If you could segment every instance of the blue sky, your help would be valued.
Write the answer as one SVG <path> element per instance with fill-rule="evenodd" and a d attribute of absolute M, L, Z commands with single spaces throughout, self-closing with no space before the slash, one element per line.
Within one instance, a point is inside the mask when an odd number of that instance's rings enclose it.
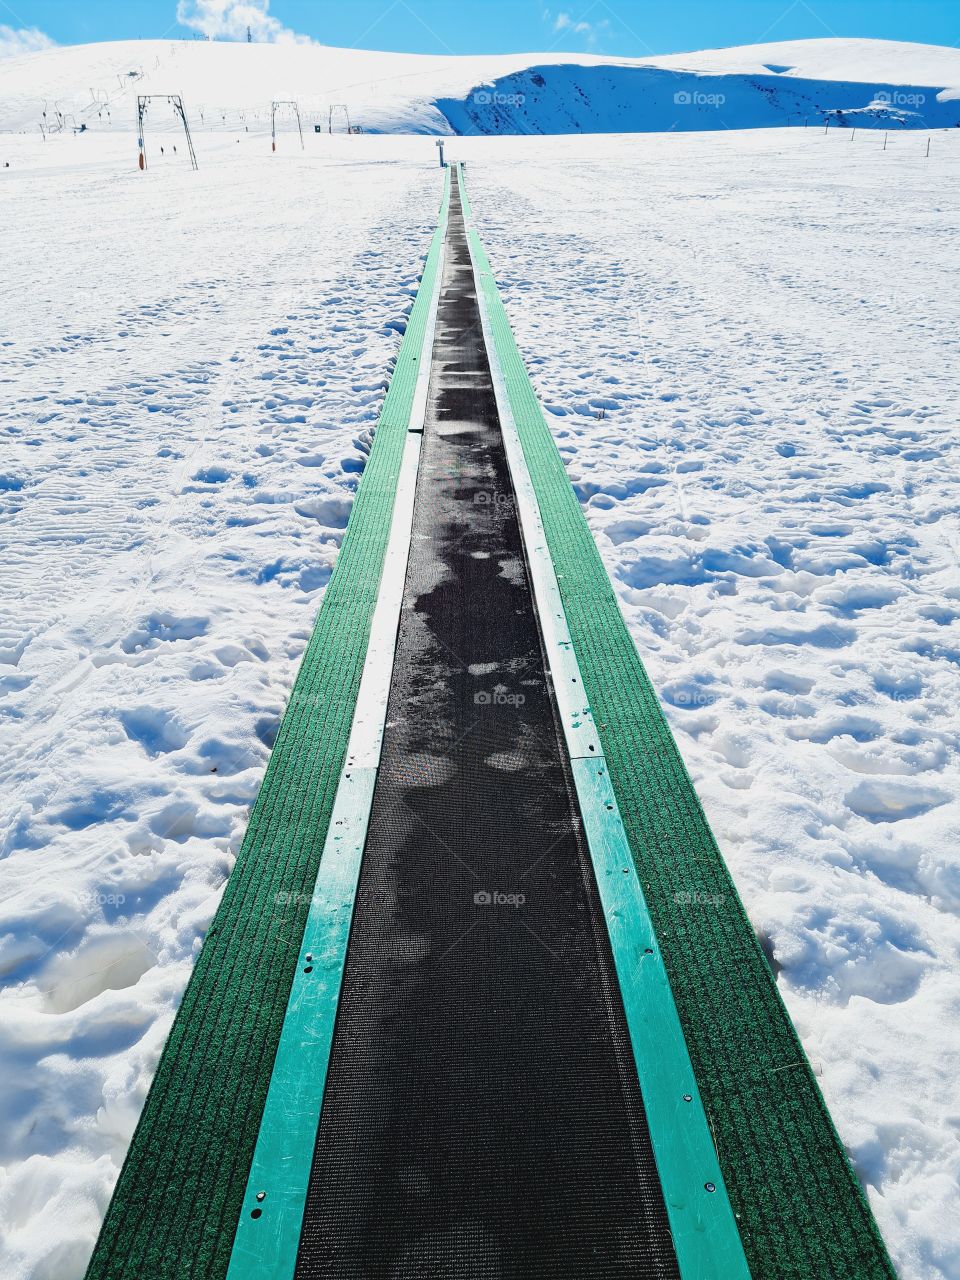
<path fill-rule="evenodd" d="M 13 29 L 36 28 L 58 43 L 188 34 L 198 29 L 220 37 L 242 34 L 252 16 L 255 38 L 270 39 L 291 31 L 328 44 L 403 51 L 473 53 L 565 49 L 634 56 L 770 40 L 828 36 L 889 38 L 952 45 L 960 43 L 960 0 L 657 0 L 582 0 L 546 3 L 542 0 L 178 0 L 165 0 L 0 0 L 0 24 Z"/>

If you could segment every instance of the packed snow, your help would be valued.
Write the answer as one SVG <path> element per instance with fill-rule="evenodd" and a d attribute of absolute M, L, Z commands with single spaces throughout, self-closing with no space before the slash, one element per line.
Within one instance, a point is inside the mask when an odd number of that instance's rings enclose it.
<path fill-rule="evenodd" d="M 959 49 L 885 41 L 824 39 L 780 43 L 643 59 L 626 59 L 564 53 L 482 56 L 393 54 L 321 46 L 173 41 L 114 42 L 55 49 L 4 60 L 0 85 L 0 129 L 131 129 L 138 95 L 181 94 L 190 116 L 204 125 L 252 131 L 269 126 L 272 99 L 296 99 L 307 124 L 327 128 L 332 107 L 339 128 L 348 120 L 368 132 L 485 133 L 539 133 L 716 130 L 829 121 L 839 125 L 892 129 L 960 126 L 960 53 Z"/>
<path fill-rule="evenodd" d="M 295 671 L 334 560 L 438 210 L 438 170 L 411 148 L 348 150 L 337 137 L 307 157 L 217 138 L 198 138 L 199 173 L 166 146 L 144 177 L 119 139 L 18 139 L 13 177 L 0 188 L 0 218 L 17 251 L 7 259 L 0 315 L 0 599 L 0 1182 L 0 1274 L 7 1280 L 69 1280 L 81 1276 L 176 1004 L 238 848 Z"/>
<path fill-rule="evenodd" d="M 522 351 L 630 625 L 751 918 L 779 974 L 780 987 L 902 1276 L 917 1280 L 960 1278 L 960 982 L 956 968 L 960 935 L 960 480 L 959 212 L 951 193 L 960 175 L 960 136 L 944 136 L 929 161 L 917 136 L 844 135 L 783 129 L 777 132 L 649 138 L 465 141 L 471 202 Z"/>
<path fill-rule="evenodd" d="M 911 1280 L 960 1280 L 958 999 L 960 622 L 957 329 L 960 132 L 927 136 L 790 129 L 712 134 L 449 140 L 448 153 L 465 160 L 475 213 L 523 352 L 632 630 L 901 1274 Z M 0 135 L 0 215 L 9 245 L 0 304 L 0 599 L 0 788 L 0 1221 L 0 1274 L 13 1280 L 79 1280 L 177 1004 L 229 870 L 334 559 L 435 220 L 441 182 L 432 141 L 422 138 L 280 136 L 275 156 L 263 131 L 236 127 L 197 130 L 197 174 L 172 126 L 150 142 L 150 170 L 138 173 L 132 132 Z"/>

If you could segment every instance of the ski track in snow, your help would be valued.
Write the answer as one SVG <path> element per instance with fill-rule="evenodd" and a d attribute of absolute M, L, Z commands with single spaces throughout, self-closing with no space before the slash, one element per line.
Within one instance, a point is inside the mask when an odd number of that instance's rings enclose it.
<path fill-rule="evenodd" d="M 521 347 L 633 633 L 751 918 L 779 974 L 779 985 L 902 1276 L 926 1280 L 960 1277 L 960 1106 L 958 768 L 960 684 L 960 440 L 960 368 L 956 305 L 960 290 L 960 219 L 951 192 L 960 174 L 960 136 L 935 135 L 936 161 L 925 161 L 919 141 L 824 137 L 821 131 L 783 130 L 772 136 L 742 134 L 461 145 L 477 220 Z"/>
<path fill-rule="evenodd" d="M 931 163 L 918 136 L 862 139 L 791 130 L 751 134 L 449 141 L 449 152 L 466 160 L 475 213 L 525 356 L 630 624 L 751 917 L 774 959 L 783 993 L 903 1276 L 960 1278 L 957 941 L 960 594 L 956 426 L 960 404 L 956 333 L 959 137 L 936 135 Z M 436 215 L 440 183 L 431 140 L 309 138 L 306 158 L 282 135 L 278 157 L 265 156 L 265 138 L 199 135 L 200 173 L 153 149 L 147 178 L 131 170 L 129 138 L 3 138 L 2 218 L 16 246 L 0 301 L 0 540 L 0 724 L 4 804 L 0 842 L 0 1216 L 7 1226 L 0 1271 L 15 1280 L 80 1278 L 178 1000 L 229 870 L 337 548 Z"/>
<path fill-rule="evenodd" d="M 0 843 L 0 1078 L 4 1080 L 0 1149 L 0 1274 L 60 1280 L 81 1276 L 175 1008 L 244 831 L 282 710 L 338 547 L 435 221 L 441 187 L 432 154 L 411 163 L 355 163 L 325 142 L 326 160 L 267 155 L 269 142 L 215 145 L 200 138 L 200 173 L 157 163 L 145 179 L 130 168 L 130 146 L 104 143 L 111 165 L 34 169 L 3 190 L 4 225 L 16 229 L 15 285 L 4 294 L 0 364 L 2 595 L 6 604 L 0 624 L 0 784 L 4 797 Z"/>

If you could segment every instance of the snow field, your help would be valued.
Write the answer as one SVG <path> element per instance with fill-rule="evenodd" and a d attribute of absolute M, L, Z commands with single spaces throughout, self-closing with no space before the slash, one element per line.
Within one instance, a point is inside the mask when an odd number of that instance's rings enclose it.
<path fill-rule="evenodd" d="M 769 133 L 536 140 L 457 141 L 450 152 L 464 157 L 477 221 L 523 352 L 627 617 L 749 913 L 779 975 L 779 984 L 901 1273 L 915 1280 L 960 1276 L 960 1215 L 957 1210 L 960 1044 L 958 1013 L 960 602 L 960 459 L 956 300 L 960 293 L 960 217 L 950 193 L 960 174 L 960 137 L 937 134 L 929 161 L 917 137 L 841 136 L 794 129 Z"/>
<path fill-rule="evenodd" d="M 435 157 L 423 147 L 394 147 L 387 159 L 372 139 L 327 139 L 310 157 L 201 137 L 199 174 L 182 158 L 139 174 L 130 140 L 68 138 L 42 141 L 21 143 L 0 195 L 2 219 L 17 247 L 0 305 L 2 617 L 0 621 L 0 851 L 0 1117 L 0 1273 L 12 1280 L 81 1277 L 173 1013 L 238 847 L 281 713 L 337 550 L 436 216 L 441 188 Z"/>
<path fill-rule="evenodd" d="M 517 335 L 632 629 L 902 1275 L 927 1280 L 960 1278 L 958 1107 L 958 703 L 957 260 L 960 135 L 935 133 L 929 161 L 920 135 L 844 134 L 795 129 L 755 133 L 449 140 L 448 156 L 465 159 L 473 206 Z M 0 1117 L 0 1272 L 17 1280 L 80 1278 L 176 1004 L 229 870 L 335 553 L 435 217 L 441 188 L 432 139 L 308 137 L 304 155 L 285 132 L 271 158 L 268 138 L 198 131 L 199 174 L 166 149 L 141 176 L 131 136 L 2 137 L 0 214 L 11 244 L 0 305 L 0 541 L 0 746 L 0 1076 L 6 1083 Z"/>

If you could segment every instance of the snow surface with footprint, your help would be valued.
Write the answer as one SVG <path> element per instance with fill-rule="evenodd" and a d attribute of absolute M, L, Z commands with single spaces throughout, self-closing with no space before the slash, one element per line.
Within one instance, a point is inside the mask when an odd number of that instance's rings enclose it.
<path fill-rule="evenodd" d="M 718 135 L 450 141 L 448 150 L 465 161 L 476 216 L 535 384 L 649 671 L 902 1275 L 960 1278 L 957 958 L 960 636 L 957 326 L 960 136 L 936 135 L 930 162 L 919 139 L 782 130 Z M 129 138 L 4 138 L 0 215 L 17 252 L 7 260 L 0 310 L 0 574 L 0 733 L 3 739 L 0 883 L 0 1216 L 6 1225 L 0 1272 L 16 1280 L 80 1278 L 171 1019 L 229 870 L 337 548 L 435 220 L 440 186 L 431 139 L 308 137 L 304 155 L 284 135 L 275 158 L 262 137 L 198 134 L 199 174 L 166 148 L 145 177 L 132 169 Z"/>
<path fill-rule="evenodd" d="M 958 977 L 960 886 L 960 433 L 960 214 L 951 193 L 960 175 L 960 136 L 938 135 L 930 162 L 919 139 L 832 135 L 798 129 L 761 133 L 463 144 L 476 219 L 527 364 L 631 627 L 713 827 L 902 1276 L 960 1278 L 960 983 Z"/>
<path fill-rule="evenodd" d="M 440 192 L 434 156 L 347 150 L 344 139 L 325 139 L 322 155 L 269 154 L 269 142 L 199 139 L 200 172 L 158 155 L 146 179 L 131 165 L 129 140 L 97 139 L 94 162 L 78 163 L 90 139 L 4 140 L 16 174 L 0 194 L 1 218 L 17 248 L 0 306 L 0 432 L 3 444 L 0 502 L 0 709 L 2 813 L 0 875 L 0 1218 L 4 1222 L 0 1275 L 65 1280 L 81 1275 L 170 1022 L 243 833 L 281 713 L 337 550 L 435 222 Z"/>

